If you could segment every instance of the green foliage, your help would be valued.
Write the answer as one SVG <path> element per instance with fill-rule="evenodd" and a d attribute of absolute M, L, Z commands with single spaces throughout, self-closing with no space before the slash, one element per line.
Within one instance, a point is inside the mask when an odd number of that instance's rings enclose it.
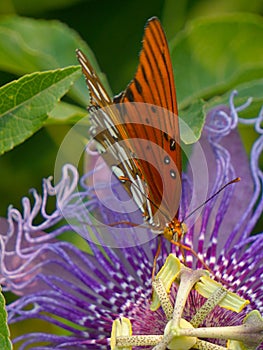
<path fill-rule="evenodd" d="M 0 349 L 3 350 L 8 350 L 12 349 L 12 345 L 9 338 L 9 330 L 7 324 L 7 316 L 5 308 L 5 300 L 1 292 L 1 287 L 0 289 Z"/>
<path fill-rule="evenodd" d="M 80 75 L 80 71 L 79 67 L 71 67 L 67 68 L 27 75 L 19 79 L 4 86 L 0 90 L 0 154 L 4 153 L 25 140 L 41 128 L 48 117 L 48 113 L 53 109 L 57 102 L 69 89 L 72 84 Z"/>
<path fill-rule="evenodd" d="M 86 52 L 94 68 L 99 72 L 99 68 L 95 58 L 90 49 L 76 32 L 63 23 L 54 20 L 50 21 L 11 16 L 12 17 L 4 17 L 0 22 L 0 69 L 19 75 L 25 74 L 37 71 L 48 70 L 77 64 L 75 53 L 76 48 L 81 48 Z M 74 85 L 70 92 L 71 97 L 84 106 L 88 104 L 89 100 L 83 79 Z M 105 85 L 108 83 L 104 80 Z M 102 80 L 104 79 L 101 73 Z"/>
<path fill-rule="evenodd" d="M 245 14 L 232 14 L 213 18 L 198 19 L 192 22 L 181 32 L 175 38 L 172 42 L 171 49 L 172 61 L 175 68 L 175 78 L 180 112 L 201 99 L 206 100 L 205 107 L 210 106 L 209 100 L 216 96 L 220 96 L 226 92 L 229 98 L 230 91 L 238 87 L 239 84 L 263 78 L 263 48 L 259 43 L 263 35 L 263 21 L 261 17 Z M 208 110 L 201 105 L 195 111 L 195 115 L 191 114 L 191 118 L 193 118 L 197 124 L 201 114 Z M 218 104 L 227 102 L 225 96 L 220 99 L 216 99 Z M 253 90 L 247 89 L 247 93 L 253 93 Z M 196 123 L 193 128 L 198 127 Z M 261 103 L 263 96 L 261 93 Z M 200 123 L 199 127 L 203 127 Z"/>
<path fill-rule="evenodd" d="M 190 103 L 196 98 L 204 98 L 208 99 L 223 92 L 231 89 L 241 82 L 253 79 L 263 76 L 263 48 L 259 43 L 263 34 L 263 21 L 261 17 L 235 14 L 216 18 L 197 20 L 188 25 L 186 29 L 176 37 L 173 42 L 171 50 L 178 90 L 178 97 L 182 107 Z"/>
<path fill-rule="evenodd" d="M 171 42 L 171 54 L 175 71 L 175 79 L 179 104 L 180 116 L 188 122 L 195 131 L 195 135 L 199 137 L 204 123 L 205 111 L 200 99 L 208 100 L 234 88 L 242 82 L 253 80 L 257 77 L 262 77 L 263 71 L 263 50 L 258 43 L 263 34 L 263 22 L 261 18 L 253 15 L 232 14 L 213 18 L 199 19 L 189 23 Z M 77 33 L 58 21 L 49 21 L 15 17 L 5 17 L 0 22 L 0 68 L 16 74 L 23 74 L 39 70 L 62 67 L 72 64 L 75 59 L 73 53 L 76 47 L 81 47 L 85 51 L 94 67 L 104 82 L 109 91 L 107 82 L 99 68 L 91 51 Z M 48 123 L 71 123 L 86 114 L 83 110 L 73 105 L 68 104 L 63 106 L 57 106 Z M 82 105 L 88 105 L 88 94 L 84 84 L 84 79 L 80 79 L 70 91 L 71 98 Z M 17 142 L 11 139 L 1 152 L 10 149 L 30 136 L 42 126 L 44 119 L 42 123 L 30 129 L 26 137 L 24 133 L 26 126 L 13 131 L 17 138 Z M 195 138 L 191 139 L 183 134 L 182 139 L 187 143 L 195 142 Z M 186 113 L 191 106 L 191 117 Z M 42 96 L 49 93 L 48 90 L 42 92 Z M 40 98 L 36 103 L 43 104 Z M 6 143 L 5 137 L 1 143 Z M 22 134 L 18 135 L 20 129 Z M 39 38 L 46 38 L 40 41 Z"/>
<path fill-rule="evenodd" d="M 189 130 L 184 128 L 184 124 L 180 126 L 180 130 L 181 138 L 185 144 L 190 144 L 195 142 L 200 138 L 203 125 L 204 125 L 205 119 L 205 110 L 204 112 L 205 105 L 204 101 L 200 100 L 196 100 L 192 103 L 187 106 L 188 107 L 180 111 L 180 118 L 185 122 L 192 132 L 190 135 Z"/>

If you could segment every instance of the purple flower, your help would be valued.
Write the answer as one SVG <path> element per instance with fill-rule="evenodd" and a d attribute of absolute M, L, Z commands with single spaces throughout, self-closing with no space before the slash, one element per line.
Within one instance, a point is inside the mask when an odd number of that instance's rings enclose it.
<path fill-rule="evenodd" d="M 121 316 L 130 319 L 134 335 L 162 335 L 168 321 L 163 309 L 150 311 L 152 287 L 152 264 L 158 242 L 149 230 L 125 225 L 121 228 L 105 225 L 125 221 L 141 223 L 141 214 L 137 212 L 123 214 L 115 208 L 113 197 L 128 201 L 127 195 L 118 181 L 107 185 L 104 178 L 109 174 L 106 166 L 97 155 L 90 156 L 96 164 L 95 169 L 80 179 L 82 189 L 78 190 L 79 181 L 77 169 L 70 165 L 64 165 L 61 180 L 54 187 L 50 178 L 43 181 L 43 196 L 32 190 L 33 206 L 28 198 L 22 199 L 23 209 L 22 213 L 10 206 L 7 219 L 1 219 L 1 248 L 0 281 L 6 291 L 11 291 L 21 297 L 7 306 L 9 323 L 19 325 L 20 334 L 12 341 L 19 344 L 21 349 L 109 349 L 112 322 Z M 263 234 L 250 235 L 263 210 L 262 188 L 263 174 L 258 165 L 263 146 L 262 111 L 256 119 L 246 120 L 240 119 L 237 114 L 241 108 L 235 108 L 233 103 L 234 93 L 230 100 L 230 107 L 217 107 L 210 112 L 199 145 L 194 147 L 187 173 L 183 175 L 183 192 L 179 216 L 186 219 L 189 230 L 184 239 L 184 243 L 190 246 L 198 253 L 200 260 L 195 259 L 190 252 L 185 252 L 186 265 L 195 273 L 197 268 L 203 268 L 201 261 L 205 262 L 213 272 L 216 279 L 228 290 L 251 302 L 239 314 L 216 305 L 202 320 L 201 327 L 238 326 L 253 309 L 263 313 L 263 289 L 262 285 L 263 263 Z M 249 162 L 236 128 L 238 124 L 254 124 L 258 137 L 252 148 Z M 184 320 L 191 320 L 206 299 L 193 289 L 182 310 Z M 230 186 L 193 215 L 188 216 L 206 197 L 237 176 L 241 176 L 242 182 Z M 158 271 L 170 252 L 176 252 L 178 257 L 182 259 L 180 249 L 167 243 L 162 245 L 162 251 L 158 261 Z M 180 281 L 172 286 L 170 297 L 173 305 L 179 299 Z M 55 196 L 57 204 L 55 212 L 47 213 L 48 199 Z M 35 329 L 24 328 L 27 320 L 37 320 Z M 64 236 L 79 239 L 76 245 L 63 240 Z M 223 339 L 211 341 L 225 347 L 229 335 Z M 200 163 L 200 151 L 204 152 L 206 163 Z M 248 340 L 254 339 L 251 332 Z M 258 349 L 263 349 L 262 343 Z"/>

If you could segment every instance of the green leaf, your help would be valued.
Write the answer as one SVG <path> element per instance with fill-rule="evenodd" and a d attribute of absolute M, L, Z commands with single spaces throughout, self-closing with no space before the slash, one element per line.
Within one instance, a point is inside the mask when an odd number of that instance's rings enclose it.
<path fill-rule="evenodd" d="M 31 18 L 25 18 L 15 16 L 4 18 L 0 20 L 0 69 L 19 75 L 25 74 L 41 70 L 47 70 L 69 66 L 77 63 L 75 52 L 76 48 L 81 48 L 85 53 L 107 89 L 110 93 L 110 89 L 104 76 L 101 72 L 97 63 L 94 55 L 87 45 L 75 31 L 59 21 L 36 20 Z M 85 106 L 89 104 L 89 96 L 84 79 L 80 79 L 71 90 L 71 98 Z"/>
<path fill-rule="evenodd" d="M 49 117 L 47 120 L 46 124 L 58 124 L 63 123 L 63 124 L 67 123 L 73 124 L 77 122 L 84 117 L 87 116 L 87 110 L 86 110 L 74 105 L 60 101 L 50 113 L 48 113 Z"/>
<path fill-rule="evenodd" d="M 68 90 L 74 81 L 79 77 L 81 73 L 78 66 L 74 66 L 58 70 L 31 74 L 23 77 L 0 88 L 0 154 L 1 154 L 11 149 L 15 146 L 21 143 L 42 127 L 45 121 L 48 117 L 47 113 L 53 109 L 57 102 Z"/>
<path fill-rule="evenodd" d="M 1 292 L 1 286 L 0 288 L 0 349 L 3 350 L 8 350 L 12 349 L 12 345 L 10 340 L 9 337 L 10 335 L 9 330 L 7 324 L 7 314 L 5 308 L 5 300 Z"/>
<path fill-rule="evenodd" d="M 202 129 L 204 124 L 206 115 L 204 109 L 205 103 L 201 100 L 196 101 L 180 112 L 179 116 L 183 119 L 180 119 L 180 128 L 181 140 L 186 144 L 191 144 L 195 142 L 200 138 Z"/>
<path fill-rule="evenodd" d="M 234 14 L 211 18 L 206 18 L 193 21 L 174 40 L 171 46 L 171 53 L 173 64 L 175 71 L 175 78 L 180 109 L 182 109 L 186 107 L 194 101 L 201 98 L 208 99 L 218 94 L 221 94 L 235 87 L 239 84 L 256 78 L 263 77 L 263 46 L 261 45 L 263 34 L 263 21 L 261 17 L 247 13 L 243 14 Z"/>

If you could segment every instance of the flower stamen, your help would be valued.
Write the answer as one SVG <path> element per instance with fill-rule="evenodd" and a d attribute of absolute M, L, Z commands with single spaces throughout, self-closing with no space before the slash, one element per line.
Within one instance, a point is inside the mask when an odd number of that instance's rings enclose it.
<path fill-rule="evenodd" d="M 162 306 L 162 308 L 168 320 L 172 319 L 173 311 L 173 306 L 165 289 L 165 287 L 161 279 L 157 278 L 154 278 L 156 279 L 152 282 L 152 286 L 155 293 L 157 294 L 158 298 L 159 299 Z"/>
<path fill-rule="evenodd" d="M 190 322 L 195 328 L 199 326 L 207 316 L 223 298 L 227 295 L 227 291 L 225 288 L 221 287 L 216 290 L 206 301 L 196 313 L 192 318 Z"/>
<path fill-rule="evenodd" d="M 111 350 L 131 350 L 133 346 L 154 346 L 152 350 L 157 350 L 174 349 L 179 350 L 198 349 L 209 350 L 244 349 L 256 349 L 263 339 L 263 320 L 259 312 L 255 310 L 249 313 L 244 319 L 244 323 L 236 326 L 210 327 L 202 327 L 198 328 L 199 324 L 203 324 L 209 313 L 215 309 L 215 307 L 219 307 L 239 313 L 249 302 L 243 299 L 234 293 L 229 291 L 221 285 L 208 277 L 208 272 L 203 270 L 193 270 L 181 264 L 174 254 L 170 254 L 165 263 L 153 282 L 153 300 L 151 306 L 151 311 L 156 311 L 161 306 L 165 314 L 167 321 L 163 335 L 132 335 L 132 327 L 129 319 L 123 317 L 114 321 L 112 329 L 111 342 Z M 186 302 L 193 289 L 207 299 L 205 303 L 197 310 L 190 322 L 183 318 Z M 172 283 L 178 284 L 176 298 L 173 307 L 169 295 Z M 199 338 L 214 339 L 221 339 L 226 340 L 226 347 L 218 345 Z"/>

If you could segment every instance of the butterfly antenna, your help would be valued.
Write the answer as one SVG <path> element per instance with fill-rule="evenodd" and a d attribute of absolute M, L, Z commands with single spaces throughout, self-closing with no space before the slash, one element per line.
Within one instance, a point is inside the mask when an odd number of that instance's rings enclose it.
<path fill-rule="evenodd" d="M 188 215 L 185 217 L 183 221 L 184 221 L 194 214 L 197 211 L 204 206 L 211 200 L 215 197 L 228 186 L 232 184 L 240 181 L 242 179 L 239 177 L 237 177 L 221 187 L 221 188 L 210 197 L 204 202 L 196 208 Z"/>

